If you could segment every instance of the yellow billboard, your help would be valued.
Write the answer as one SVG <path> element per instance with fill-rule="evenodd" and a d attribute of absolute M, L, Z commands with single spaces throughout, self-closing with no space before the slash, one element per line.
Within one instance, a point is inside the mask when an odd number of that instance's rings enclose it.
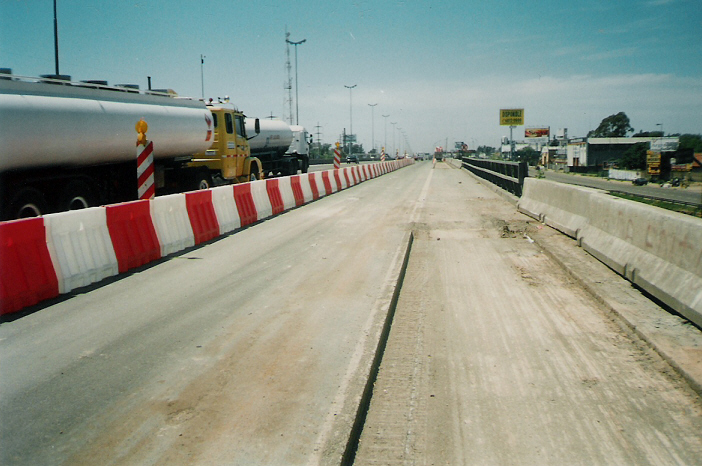
<path fill-rule="evenodd" d="M 500 109 L 500 126 L 520 126 L 524 125 L 524 109 Z"/>

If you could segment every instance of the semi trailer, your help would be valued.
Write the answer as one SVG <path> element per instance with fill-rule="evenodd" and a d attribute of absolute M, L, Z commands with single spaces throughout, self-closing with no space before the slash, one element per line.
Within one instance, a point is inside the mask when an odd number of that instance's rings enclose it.
<path fill-rule="evenodd" d="M 288 174 L 292 169 L 292 159 L 297 164 L 305 158 L 298 153 L 293 157 L 286 155 L 293 140 L 291 128 L 281 121 L 274 128 L 264 120 L 246 119 L 244 114 L 229 103 L 178 97 L 174 92 L 139 91 L 135 86 L 108 86 L 104 81 L 72 82 L 61 79 L 27 78 L 4 74 L 0 80 L 0 221 L 132 200 L 137 199 L 136 152 L 136 123 L 142 119 L 148 123 L 147 139 L 153 143 L 156 194 L 160 195 L 258 179 L 271 174 Z M 272 130 L 279 132 L 276 138 Z"/>

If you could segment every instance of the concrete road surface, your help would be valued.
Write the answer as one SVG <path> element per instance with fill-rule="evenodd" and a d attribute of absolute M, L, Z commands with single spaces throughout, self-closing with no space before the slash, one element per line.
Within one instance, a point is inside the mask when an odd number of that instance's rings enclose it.
<path fill-rule="evenodd" d="M 291 465 L 339 464 L 353 442 L 359 404 L 370 375 L 386 316 L 392 315 L 392 301 L 411 233 L 414 239 L 389 339 L 356 458 L 356 464 L 693 464 L 702 458 L 702 410 L 698 395 L 659 357 L 625 328 L 524 234 L 545 234 L 498 196 L 462 171 L 440 162 L 434 171 L 427 161 L 367 182 L 107 283 L 85 289 L 23 317 L 0 324 L 0 464 L 164 464 Z M 629 296 L 630 286 L 613 282 L 609 286 Z"/>
<path fill-rule="evenodd" d="M 667 364 L 629 331 L 553 261 L 532 238 L 549 234 L 470 178 L 442 163 L 429 176 L 413 217 L 414 241 L 401 294 L 356 459 L 357 464 L 474 464 L 478 465 L 543 464 L 700 464 L 702 457 L 702 407 L 699 397 Z M 619 294 L 631 306 L 655 307 L 621 280 L 609 292 Z M 699 331 L 694 329 L 686 363 L 698 366 L 702 363 Z M 687 332 L 689 325 L 661 316 L 658 326 L 670 325 L 674 332 Z M 611 271 L 598 269 L 602 281 L 612 281 Z M 570 255 L 582 254 L 572 243 Z"/>

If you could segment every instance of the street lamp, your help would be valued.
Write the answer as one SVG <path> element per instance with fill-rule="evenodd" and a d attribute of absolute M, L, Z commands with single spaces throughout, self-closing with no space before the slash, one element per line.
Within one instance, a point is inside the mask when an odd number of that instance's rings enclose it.
<path fill-rule="evenodd" d="M 205 98 L 204 91 L 204 58 L 206 58 L 205 56 L 201 54 L 201 82 L 202 92 L 202 96 L 203 102 Z"/>
<path fill-rule="evenodd" d="M 381 116 L 385 119 L 384 128 L 384 143 L 383 148 L 386 149 L 387 149 L 387 118 L 391 115 L 383 115 Z"/>
<path fill-rule="evenodd" d="M 349 156 L 352 155 L 352 142 L 353 138 L 352 119 L 352 89 L 357 87 L 357 85 L 355 84 L 351 86 L 344 85 L 346 86 L 343 86 L 349 89 L 350 101 L 350 123 L 349 144 Z"/>
<path fill-rule="evenodd" d="M 296 124 L 299 124 L 299 118 L 298 97 L 298 65 L 297 50 L 297 46 L 301 44 L 306 42 L 306 39 L 296 42 L 290 41 L 289 39 L 285 39 L 287 43 L 295 46 L 295 76 L 296 98 L 295 96 L 296 102 Z"/>
<path fill-rule="evenodd" d="M 371 107 L 372 111 L 372 151 L 374 152 L 375 147 L 374 144 L 374 107 L 378 105 L 377 103 L 373 104 L 367 104 Z"/>
<path fill-rule="evenodd" d="M 395 146 L 395 124 L 396 126 L 397 122 L 391 122 L 391 125 L 393 125 L 393 153 L 394 153 L 396 149 Z"/>

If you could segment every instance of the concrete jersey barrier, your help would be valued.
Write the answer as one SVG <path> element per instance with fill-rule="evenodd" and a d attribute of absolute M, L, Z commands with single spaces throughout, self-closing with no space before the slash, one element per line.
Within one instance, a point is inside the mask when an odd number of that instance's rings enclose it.
<path fill-rule="evenodd" d="M 524 193 L 518 204 L 519 210 L 575 238 L 586 251 L 611 268 L 697 325 L 702 327 L 702 219 L 611 196 L 602 191 L 535 179 L 526 179 Z"/>

